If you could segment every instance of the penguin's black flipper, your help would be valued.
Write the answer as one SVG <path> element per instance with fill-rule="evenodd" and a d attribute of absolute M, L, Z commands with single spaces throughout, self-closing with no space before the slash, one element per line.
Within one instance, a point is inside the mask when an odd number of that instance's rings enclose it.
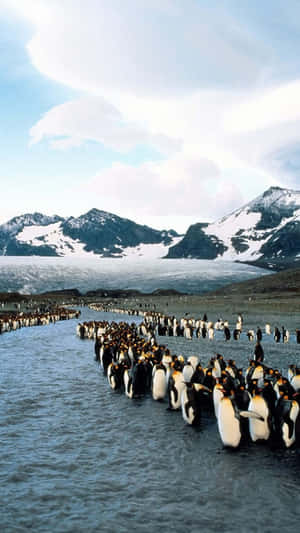
<path fill-rule="evenodd" d="M 175 402 L 179 401 L 178 400 L 178 392 L 176 388 L 177 387 L 174 387 L 173 383 L 171 389 L 172 390 L 174 394 Z"/>
<path fill-rule="evenodd" d="M 293 434 L 294 428 L 294 424 L 292 420 L 290 418 L 290 413 L 292 406 L 292 402 L 287 400 L 284 402 L 283 411 L 283 419 L 286 424 L 287 424 L 289 432 L 288 433 L 288 438 L 291 439 Z"/>
<path fill-rule="evenodd" d="M 185 409 L 186 417 L 189 418 L 189 408 L 192 407 L 192 406 L 190 402 L 187 402 L 184 407 Z"/>

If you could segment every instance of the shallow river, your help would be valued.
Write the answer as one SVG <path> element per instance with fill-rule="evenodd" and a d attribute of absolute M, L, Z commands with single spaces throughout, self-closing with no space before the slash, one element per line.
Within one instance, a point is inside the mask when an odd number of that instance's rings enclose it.
<path fill-rule="evenodd" d="M 299 530 L 300 508 L 300 450 L 272 450 L 269 445 L 246 444 L 233 453 L 223 449 L 213 417 L 204 414 L 201 427 L 196 429 L 185 425 L 180 413 L 166 411 L 167 403 L 154 402 L 149 396 L 141 400 L 130 400 L 122 394 L 112 392 L 94 360 L 93 341 L 79 339 L 75 334 L 76 320 L 72 320 L 41 327 L 26 328 L 0 336 L 1 373 L 0 378 L 0 439 L 1 443 L 0 472 L 1 532 L 21 532 L 30 530 L 34 532 L 185 532 L 290 532 Z M 165 339 L 173 353 L 201 353 L 204 362 L 218 349 L 227 358 L 232 355 L 245 367 L 249 346 L 248 341 L 214 341 L 210 345 L 207 340 L 180 341 Z M 267 348 L 266 362 L 281 367 L 300 359 L 300 347 L 294 344 L 277 346 L 271 343 Z M 101 314 L 83 308 L 82 319 L 125 319 L 116 315 Z"/>

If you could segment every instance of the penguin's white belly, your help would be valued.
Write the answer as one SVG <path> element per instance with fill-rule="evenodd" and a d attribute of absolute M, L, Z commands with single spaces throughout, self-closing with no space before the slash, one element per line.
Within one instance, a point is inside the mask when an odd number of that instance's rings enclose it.
<path fill-rule="evenodd" d="M 236 418 L 234 409 L 230 400 L 223 398 L 220 402 L 218 412 L 218 428 L 221 439 L 224 445 L 235 448 L 239 445 L 241 438 L 240 421 Z"/>
<path fill-rule="evenodd" d="M 133 396 L 133 392 L 132 383 L 129 384 L 130 380 L 130 376 L 128 371 L 127 368 L 124 372 L 123 377 L 124 387 L 126 396 L 130 398 L 134 397 Z"/>
<path fill-rule="evenodd" d="M 190 425 L 192 425 L 195 419 L 196 414 L 193 407 L 190 405 L 187 410 L 186 407 L 187 402 L 188 404 L 188 399 L 186 390 L 185 388 L 182 392 L 181 397 L 181 404 L 182 414 L 184 421 Z"/>
<path fill-rule="evenodd" d="M 170 392 L 170 396 L 172 408 L 176 410 L 176 409 L 180 409 L 181 405 L 181 396 L 182 392 L 186 386 L 183 380 L 181 375 L 180 378 L 176 379 L 175 386 L 175 387 L 177 391 L 177 397 L 176 399 L 176 395 L 172 389 Z"/>
<path fill-rule="evenodd" d="M 258 440 L 267 440 L 270 436 L 270 430 L 268 422 L 269 410 L 263 398 L 259 397 L 255 397 L 251 399 L 248 409 L 249 411 L 253 411 L 259 415 L 264 419 L 263 421 L 255 418 L 249 418 L 249 430 L 252 441 L 254 442 Z"/>
<path fill-rule="evenodd" d="M 224 396 L 223 392 L 219 388 L 215 386 L 213 392 L 213 396 L 214 410 L 216 418 L 218 418 L 218 415 L 219 405 Z"/>
<path fill-rule="evenodd" d="M 291 380 L 291 384 L 294 389 L 296 392 L 300 391 L 300 374 L 299 376 L 298 374 L 294 376 Z"/>
<path fill-rule="evenodd" d="M 152 396 L 154 400 L 159 400 L 164 398 L 166 394 L 167 389 L 166 374 L 164 370 L 163 369 L 159 369 L 157 370 L 156 370 L 153 377 L 152 386 Z"/>
<path fill-rule="evenodd" d="M 193 367 L 190 365 L 185 365 L 182 371 L 184 381 L 189 383 L 193 375 L 194 371 Z"/>

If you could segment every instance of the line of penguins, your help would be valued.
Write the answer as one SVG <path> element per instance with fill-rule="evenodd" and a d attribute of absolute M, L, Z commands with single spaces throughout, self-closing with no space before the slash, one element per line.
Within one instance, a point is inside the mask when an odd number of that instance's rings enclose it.
<path fill-rule="evenodd" d="M 150 310 L 146 311 L 139 309 L 128 309 L 113 307 L 109 307 L 99 303 L 93 303 L 88 305 L 93 310 L 123 314 L 143 316 L 144 329 L 143 335 L 149 335 L 152 331 L 159 336 L 175 336 L 184 337 L 188 339 L 197 338 L 206 338 L 209 340 L 213 340 L 216 331 L 223 332 L 224 338 L 227 342 L 232 338 L 238 341 L 243 331 L 243 315 L 239 313 L 234 327 L 230 329 L 228 320 L 219 318 L 215 321 L 208 320 L 207 314 L 205 312 L 202 318 L 189 317 L 189 312 L 185 316 L 179 319 L 161 312 Z M 250 329 L 244 332 L 249 341 L 256 341 L 261 342 L 264 334 L 273 338 L 276 343 L 282 342 L 288 343 L 291 336 L 289 330 L 282 326 L 281 330 L 275 325 L 273 329 L 270 324 L 266 323 L 264 327 L 264 331 L 258 326 L 256 330 Z M 300 345 L 300 329 L 296 329 L 295 333 L 296 341 Z"/>
<path fill-rule="evenodd" d="M 66 320 L 77 318 L 81 315 L 79 310 L 74 310 L 62 307 L 56 307 L 49 311 L 44 313 L 36 312 L 31 312 L 5 313 L 0 319 L 0 334 L 17 330 L 25 327 L 42 326 L 57 322 L 57 321 Z"/>
<path fill-rule="evenodd" d="M 140 327 L 135 324 L 101 322 L 101 326 L 93 321 L 89 327 L 94 328 L 95 346 L 95 360 L 99 362 L 112 390 L 123 392 L 130 399 L 140 398 L 150 393 L 155 401 L 168 401 L 168 409 L 172 411 L 181 411 L 183 419 L 187 424 L 195 426 L 200 424 L 203 410 L 215 416 L 220 437 L 224 447 L 238 448 L 242 440 L 265 441 L 280 444 L 287 448 L 300 443 L 300 370 L 296 365 L 289 365 L 287 378 L 277 370 L 267 366 L 258 361 L 251 360 L 245 373 L 237 367 L 234 360 L 225 361 L 221 354 L 215 354 L 204 367 L 198 356 L 191 356 L 186 359 L 181 355 L 172 355 L 164 345 L 158 345 L 153 338 L 149 341 L 141 337 Z"/>
<path fill-rule="evenodd" d="M 144 330 L 142 334 L 146 335 L 153 331 L 160 336 L 180 336 L 191 340 L 193 337 L 213 340 L 216 331 L 222 332 L 225 340 L 228 341 L 232 338 L 237 341 L 239 340 L 243 331 L 243 318 L 241 314 L 238 315 L 235 326 L 230 329 L 228 320 L 224 320 L 220 317 L 216 322 L 208 320 L 206 313 L 204 314 L 202 319 L 189 318 L 186 316 L 178 320 L 175 316 L 169 316 L 157 312 L 149 311 L 144 314 L 143 326 Z M 266 323 L 264 331 L 258 326 L 256 330 L 252 329 L 248 329 L 245 333 L 249 341 L 256 341 L 261 342 L 264 334 L 274 339 L 277 343 L 281 341 L 285 343 L 289 342 L 290 338 L 290 332 L 282 325 L 281 332 L 276 325 L 272 331 L 271 324 Z M 296 341 L 300 344 L 300 330 L 296 330 Z"/>

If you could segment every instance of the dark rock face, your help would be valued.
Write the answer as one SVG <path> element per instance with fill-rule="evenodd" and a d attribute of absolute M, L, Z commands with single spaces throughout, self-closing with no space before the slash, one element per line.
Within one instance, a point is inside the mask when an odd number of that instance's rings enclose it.
<path fill-rule="evenodd" d="M 276 231 L 264 245 L 262 246 L 261 251 L 266 258 L 274 259 L 279 257 L 286 258 L 296 257 L 299 253 L 300 237 L 300 225 L 299 221 L 292 221 L 285 224 L 284 227 Z"/>
<path fill-rule="evenodd" d="M 232 236 L 231 241 L 232 245 L 238 254 L 244 252 L 249 249 L 249 245 L 247 244 L 246 240 L 243 236 L 237 235 L 233 237 Z"/>
<path fill-rule="evenodd" d="M 168 253 L 167 258 L 192 258 L 211 259 L 215 259 L 218 255 L 222 255 L 227 248 L 216 236 L 209 236 L 204 233 L 203 228 L 207 226 L 207 224 L 198 223 L 190 226 L 184 238 L 176 245 L 170 248 Z"/>
<path fill-rule="evenodd" d="M 7 242 L 6 251 L 5 255 L 10 256 L 31 256 L 35 255 L 42 256 L 56 256 L 60 255 L 51 247 L 46 245 L 42 245 L 38 247 L 34 247 L 25 243 L 23 244 L 13 239 Z"/>

